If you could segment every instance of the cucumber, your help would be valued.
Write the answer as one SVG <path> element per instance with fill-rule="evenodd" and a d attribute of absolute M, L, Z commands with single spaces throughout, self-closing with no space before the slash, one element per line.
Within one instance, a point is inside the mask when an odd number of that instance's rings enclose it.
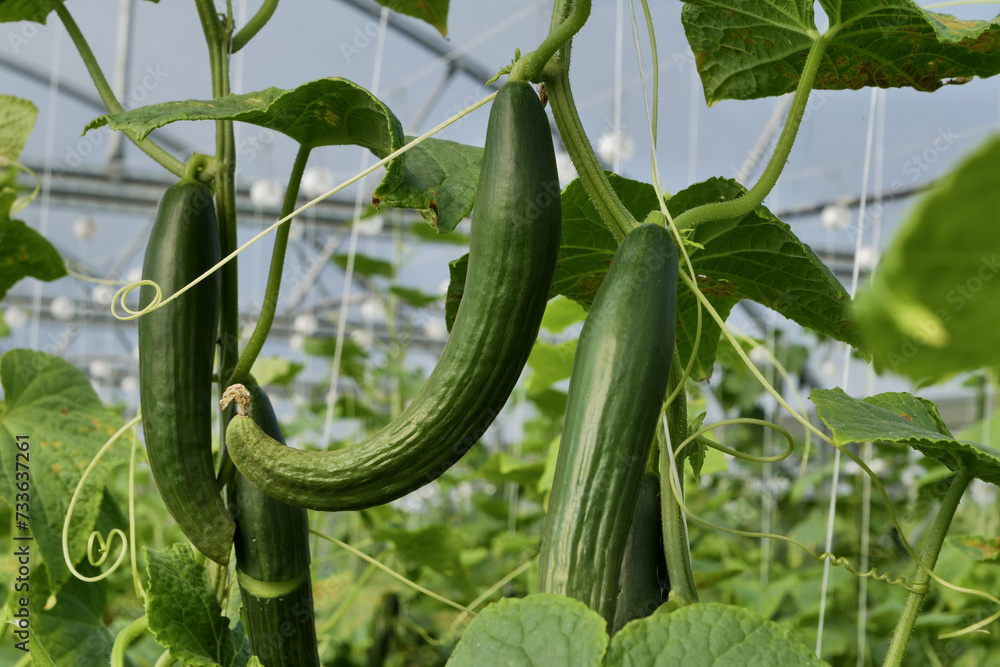
<path fill-rule="evenodd" d="M 275 500 L 256 489 L 247 479 L 238 473 L 229 488 L 229 505 L 236 521 L 235 546 L 237 579 L 243 602 L 243 618 L 253 653 L 259 656 L 264 667 L 319 667 L 310 570 L 309 532 L 307 511 Z M 248 414 L 269 436 L 280 442 L 284 442 L 276 416 L 265 392 L 254 383 L 247 383 L 250 399 Z"/>
<path fill-rule="evenodd" d="M 538 591 L 561 594 L 581 600 L 613 624 L 622 560 L 638 494 L 667 387 L 674 345 L 678 268 L 677 251 L 666 228 L 645 223 L 632 230 L 622 242 L 597 293 L 580 334 L 570 380 L 563 430 L 541 544 Z"/>
<path fill-rule="evenodd" d="M 217 272 L 170 303 L 138 319 L 140 396 L 147 455 L 156 485 L 170 514 L 194 546 L 211 560 L 224 565 L 229 561 L 235 525 L 223 502 L 214 469 L 212 450 L 212 375 L 220 305 L 220 278 Z M 142 277 L 158 284 L 165 299 L 205 272 L 222 258 L 212 195 L 206 186 L 192 179 L 184 179 L 167 189 L 161 201 L 144 257 Z M 141 287 L 140 306 L 147 307 L 156 294 L 152 286 Z"/>
<path fill-rule="evenodd" d="M 555 158 L 546 115 L 531 85 L 523 81 L 510 81 L 501 88 L 491 109 L 472 229 L 466 285 L 450 337 L 438 363 L 420 392 L 399 416 L 373 436 L 338 451 L 308 452 L 283 447 L 264 434 L 251 419 L 235 417 L 227 428 L 228 450 L 238 469 L 262 491 L 288 504 L 326 511 L 362 509 L 395 500 L 435 480 L 477 442 L 498 415 L 517 382 L 537 334 L 552 283 L 561 237 L 561 207 Z"/>
<path fill-rule="evenodd" d="M 632 522 L 626 542 L 619 578 L 619 594 L 616 601 L 614 619 L 611 632 L 616 633 L 628 622 L 651 615 L 662 604 L 668 600 L 669 582 L 663 545 L 660 498 L 660 482 L 658 474 L 647 472 L 641 482 Z"/>

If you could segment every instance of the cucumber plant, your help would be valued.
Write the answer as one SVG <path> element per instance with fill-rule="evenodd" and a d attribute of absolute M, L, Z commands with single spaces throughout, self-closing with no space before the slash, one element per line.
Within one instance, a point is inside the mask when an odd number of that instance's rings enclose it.
<path fill-rule="evenodd" d="M 374 509 L 429 484 L 464 457 L 499 415 L 521 377 L 551 295 L 566 295 L 587 309 L 572 368 L 548 496 L 527 494 L 544 505 L 535 597 L 493 605 L 472 622 L 452 658 L 455 665 L 503 662 L 508 651 L 513 664 L 639 664 L 651 654 L 671 661 L 700 650 L 747 663 L 820 664 L 786 629 L 734 605 L 698 602 L 706 580 L 697 576 L 686 521 L 749 539 L 782 540 L 830 566 L 907 589 L 898 622 L 876 645 L 852 647 L 856 656 L 876 655 L 889 667 L 901 666 L 928 593 L 970 593 L 934 571 L 955 512 L 972 479 L 1000 482 L 1000 451 L 953 437 L 930 402 L 897 392 L 855 400 L 838 390 L 819 390 L 811 396 L 832 436 L 823 433 L 772 387 L 725 325 L 726 315 L 740 299 L 751 299 L 821 334 L 845 343 L 921 381 L 996 363 L 995 346 L 954 346 L 999 317 L 984 272 L 996 262 L 971 267 L 985 298 L 962 300 L 963 315 L 932 307 L 952 297 L 931 279 L 915 290 L 897 285 L 918 238 L 932 237 L 938 255 L 965 257 L 997 236 L 968 221 L 993 218 L 997 205 L 986 196 L 1000 150 L 988 144 L 921 204 L 855 319 L 849 294 L 815 253 L 763 205 L 788 160 L 814 88 L 909 87 L 923 92 L 1000 73 L 999 22 L 958 20 L 902 0 L 820 1 L 830 25 L 818 29 L 814 3 L 788 0 L 684 0 L 681 18 L 709 104 L 795 93 L 771 158 L 753 187 L 713 178 L 666 197 L 654 151 L 651 184 L 629 182 L 604 170 L 583 128 L 570 80 L 571 42 L 591 18 L 591 0 L 554 0 L 550 31 L 534 51 L 516 57 L 492 103 L 481 167 L 439 169 L 475 152 L 423 136 L 410 141 L 388 106 L 356 84 L 331 77 L 286 90 L 230 95 L 231 56 L 253 42 L 278 5 L 270 0 L 238 31 L 231 2 L 221 14 L 210 0 L 194 0 L 211 64 L 212 100 L 167 103 L 124 112 L 66 3 L 51 1 L 0 8 L 0 20 L 43 20 L 54 10 L 79 51 L 109 112 L 88 127 L 111 124 L 180 181 L 166 191 L 147 246 L 138 316 L 140 389 L 146 451 L 163 503 L 196 550 L 215 562 L 206 568 L 185 549 L 150 554 L 148 614 L 120 632 L 111 661 L 123 665 L 126 644 L 148 630 L 171 652 L 159 661 L 245 665 L 252 651 L 264 665 L 326 663 L 351 662 L 315 628 L 307 509 L 331 512 L 366 509 L 356 521 L 373 523 Z M 372 196 L 379 205 L 417 208 L 444 232 L 474 207 L 467 269 L 453 271 L 462 299 L 444 352 L 419 394 L 382 429 L 344 449 L 306 451 L 286 446 L 268 398 L 249 374 L 273 323 L 299 184 L 313 147 L 346 144 L 362 145 L 377 154 L 387 174 Z M 734 423 L 775 428 L 791 443 L 784 456 L 755 456 L 713 441 L 706 434 L 733 421 L 704 425 L 688 416 L 689 380 L 708 380 L 717 360 L 722 336 L 747 370 L 802 427 L 855 461 L 887 504 L 885 527 L 916 567 L 912 577 L 893 576 L 831 553 L 816 554 L 790 537 L 714 526 L 689 507 L 706 494 L 685 486 L 710 448 L 768 466 L 794 451 L 794 438 L 776 425 L 746 418 Z M 237 120 L 284 133 L 300 145 L 282 207 L 263 307 L 249 342 L 240 351 L 235 202 Z M 910 445 L 939 466 L 941 505 L 915 550 L 883 484 L 849 445 L 860 440 Z M 148 135 L 169 122 L 201 119 L 217 123 L 215 156 L 180 162 Z M 482 563 L 486 549 L 465 549 L 447 564 L 425 557 L 426 541 L 397 539 L 398 552 L 456 580 L 457 595 L 473 598 L 461 568 Z M 546 103 L 580 178 L 560 193 Z M 447 3 L 379 1 L 443 27 Z M 199 639 L 178 639 L 169 601 L 174 601 L 197 635 L 215 642 L 204 656 L 195 653 Z M 212 369 L 220 391 L 244 397 L 235 415 L 212 412 Z M 401 633 L 382 631 L 366 652 L 377 663 Z M 495 641 L 525 619 L 533 624 L 522 645 Z M 241 591 L 243 625 L 232 629 L 222 613 Z M 531 475 L 517 465 L 489 471 L 510 485 Z M 397 590 L 386 590 L 387 617 L 404 622 Z M 212 452 L 212 416 L 224 426 L 219 467 Z M 651 8 L 643 1 L 656 73 L 659 65 Z M 341 620 L 360 590 L 352 586 L 331 618 Z M 442 551 L 463 540 L 452 526 L 434 546 Z M 991 605 L 965 631 L 983 628 L 998 617 Z M 989 560 L 992 537 L 965 538 Z M 65 609 L 55 573 L 42 588 Z M 556 641 L 569 618 L 580 631 L 571 642 Z M 657 144 L 658 99 L 650 105 L 651 144 Z M 457 629 L 473 607 L 437 596 L 458 609 Z M 6 368 L 2 377 L 8 397 L 20 393 Z M 8 219 L 0 235 L 21 233 Z M 556 390 L 537 403 L 559 404 Z M 170 588 L 183 580 L 190 599 Z M 496 514 L 496 506 L 481 502 L 476 510 Z M 113 512 L 102 506 L 101 522 L 111 523 Z M 5 188 L 0 201 L 20 206 Z M 984 606 L 1000 603 L 983 590 Z M 594 649 L 588 660 L 567 656 Z M 508 525 L 521 518 L 515 502 Z"/>

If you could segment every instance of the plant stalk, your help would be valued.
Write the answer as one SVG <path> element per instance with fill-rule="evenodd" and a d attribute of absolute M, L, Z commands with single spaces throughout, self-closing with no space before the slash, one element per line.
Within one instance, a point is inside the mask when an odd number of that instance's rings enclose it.
<path fill-rule="evenodd" d="M 665 556 L 669 578 L 671 599 L 680 596 L 685 604 L 695 603 L 700 599 L 694 579 L 686 521 L 682 510 L 672 493 L 669 479 L 671 462 L 665 434 L 661 423 L 657 430 L 657 443 L 660 452 L 661 508 Z M 688 438 L 688 421 L 686 392 L 682 389 L 667 409 L 667 422 L 670 433 L 670 444 L 674 447 Z M 685 381 L 684 368 L 675 345 L 668 389 L 669 396 L 679 384 Z M 684 457 L 676 458 L 676 467 L 679 481 L 678 492 L 684 494 Z"/>
<path fill-rule="evenodd" d="M 695 227 L 704 222 L 740 217 L 752 211 L 761 203 L 774 187 L 787 161 L 803 118 L 820 63 L 827 47 L 839 30 L 836 25 L 815 40 L 810 50 L 782 131 L 770 160 L 757 182 L 745 195 L 735 200 L 705 204 L 683 212 L 674 219 L 677 229 L 682 230 Z"/>
<path fill-rule="evenodd" d="M 229 383 L 244 383 L 270 331 L 276 310 L 291 221 L 291 219 L 277 228 L 263 305 L 255 328 L 236 365 Z M 301 180 L 312 147 L 301 145 L 297 153 L 286 191 L 280 217 L 284 218 L 295 210 Z"/>
<path fill-rule="evenodd" d="M 231 44 L 231 54 L 239 51 L 264 27 L 271 17 L 276 9 L 278 4 L 278 0 L 264 0 L 262 5 L 248 23 L 239 30 L 233 37 Z"/>
<path fill-rule="evenodd" d="M 933 522 L 923 537 L 920 558 L 929 569 L 934 568 L 948 530 L 961 499 L 974 477 L 970 471 L 964 470 L 954 475 L 950 486 L 944 497 Z M 930 577 L 927 571 L 918 567 L 912 582 L 915 588 L 923 592 L 910 592 L 900 618 L 897 624 L 884 662 L 882 667 L 898 667 L 902 665 L 908 642 L 911 636 L 927 591 L 927 587 Z"/>

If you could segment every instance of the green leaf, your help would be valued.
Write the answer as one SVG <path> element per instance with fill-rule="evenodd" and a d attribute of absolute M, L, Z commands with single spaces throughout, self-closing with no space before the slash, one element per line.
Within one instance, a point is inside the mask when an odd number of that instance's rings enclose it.
<path fill-rule="evenodd" d="M 105 581 L 86 582 L 73 577 L 59 591 L 55 605 L 47 611 L 44 607 L 49 592 L 43 588 L 37 590 L 33 585 L 31 592 L 31 637 L 29 643 L 33 663 L 38 667 L 61 667 L 67 665 L 78 667 L 105 667 L 109 664 L 114 638 L 102 620 L 107 597 Z M 97 574 L 96 568 L 81 566 L 82 573 L 92 577 Z"/>
<path fill-rule="evenodd" d="M 548 303 L 542 321 L 541 326 L 554 333 L 561 333 L 569 326 L 578 322 L 582 322 L 586 316 L 586 312 L 580 304 L 562 296 L 558 296 Z"/>
<path fill-rule="evenodd" d="M 552 293 L 563 295 L 581 304 L 588 310 L 607 271 L 618 245 L 591 201 L 580 179 L 575 179 L 562 192 L 562 238 L 558 264 L 556 269 Z M 643 220 L 652 211 L 660 208 L 652 185 L 623 178 L 610 172 L 606 172 L 608 179 L 624 205 L 636 220 Z"/>
<path fill-rule="evenodd" d="M 551 594 L 534 594 L 520 599 L 504 599 L 488 606 L 470 623 L 447 663 L 448 667 L 481 667 L 485 665 L 503 665 L 507 667 L 537 667 L 542 665 L 556 667 L 596 667 L 600 665 L 608 644 L 605 620 L 582 603 L 567 597 Z"/>
<path fill-rule="evenodd" d="M 778 219 L 764 206 L 758 206 L 754 211 L 740 218 L 703 223 L 694 230 L 691 240 L 702 247 L 690 251 L 692 264 L 697 275 L 700 289 L 724 320 L 733 308 L 741 299 L 750 299 L 805 327 L 856 347 L 862 346 L 851 319 L 851 301 L 844 287 L 807 244 L 799 240 L 788 225 Z M 672 216 L 705 203 L 739 198 L 747 190 L 731 179 L 713 178 L 680 191 L 667 202 Z M 689 359 L 696 340 L 698 301 L 682 284 L 679 289 L 677 311 L 677 342 L 681 359 Z M 721 331 L 709 316 L 703 315 L 697 361 L 692 371 L 692 379 L 699 381 L 711 377 Z"/>
<path fill-rule="evenodd" d="M 441 297 L 437 295 L 425 293 L 418 289 L 414 288 L 408 288 L 398 285 L 389 286 L 389 292 L 397 296 L 405 303 L 416 308 L 421 308 L 439 301 Z"/>
<path fill-rule="evenodd" d="M 423 20 L 439 31 L 442 36 L 447 36 L 447 18 L 449 7 L 449 0 L 375 0 L 381 5 L 395 12 Z"/>
<path fill-rule="evenodd" d="M 386 105 L 362 87 L 346 79 L 331 77 L 303 84 L 291 90 L 273 88 L 240 95 L 230 95 L 214 100 L 192 100 L 161 103 L 114 114 L 103 115 L 90 122 L 85 131 L 107 125 L 116 130 L 133 130 L 142 140 L 153 130 L 177 121 L 210 120 L 233 120 L 249 123 L 285 134 L 304 146 L 357 145 L 367 148 L 381 159 L 401 147 L 404 142 L 403 126 Z M 386 165 L 386 174 L 378 189 L 395 187 L 404 179 L 404 158 L 399 158 Z"/>
<path fill-rule="evenodd" d="M 946 537 L 947 542 L 968 556 L 980 562 L 992 564 L 1000 564 L 1000 537 L 986 537 L 979 535 L 962 535 Z"/>
<path fill-rule="evenodd" d="M 469 544 L 469 536 L 464 532 L 451 526 L 440 524 L 434 524 L 412 531 L 400 529 L 384 528 L 374 532 L 372 538 L 377 541 L 391 541 L 400 555 L 407 559 L 428 567 L 449 577 L 461 575 L 464 571 L 460 561 L 461 551 Z"/>
<path fill-rule="evenodd" d="M 905 393 L 884 393 L 858 400 L 849 396 L 839 388 L 829 390 L 814 389 L 809 398 L 817 405 L 817 415 L 831 429 L 835 444 L 844 445 L 852 442 L 885 441 L 905 444 L 942 463 L 953 471 L 970 470 L 978 479 L 1000 485 L 1000 451 L 981 444 L 956 440 L 950 433 L 940 416 L 934 403 Z"/>
<path fill-rule="evenodd" d="M 122 425 L 121 419 L 106 409 L 94 391 L 87 376 L 79 369 L 58 357 L 37 351 L 17 349 L 6 352 L 0 359 L 0 381 L 4 389 L 5 405 L 0 417 L 0 449 L 7 453 L 0 461 L 0 484 L 5 502 L 13 501 L 17 479 L 14 453 L 18 436 L 27 436 L 30 473 L 31 503 L 28 522 L 34 539 L 33 550 L 48 566 L 53 593 L 70 577 L 62 553 L 62 528 L 70 499 L 85 469 L 100 448 Z M 116 466 L 127 460 L 129 436 L 127 435 L 104 455 L 91 474 L 77 499 L 69 535 L 69 551 L 72 562 L 77 563 L 84 557 L 88 537 L 97 520 L 107 475 Z"/>
<path fill-rule="evenodd" d="M 554 344 L 538 339 L 532 348 L 526 364 L 533 370 L 527 381 L 526 390 L 531 394 L 537 393 L 549 388 L 558 381 L 569 378 L 571 374 L 577 343 L 576 339 Z"/>
<path fill-rule="evenodd" d="M 920 199 L 902 222 L 880 262 L 871 284 L 857 299 L 857 324 L 879 367 L 921 381 L 936 381 L 961 371 L 1000 365 L 1000 349 L 993 334 L 1000 319 L 1000 236 L 997 232 L 1000 189 L 996 188 L 994 175 L 1000 172 L 1000 137 L 994 137 L 978 148 L 955 169 L 941 178 L 935 188 Z"/>
<path fill-rule="evenodd" d="M 9 213 L 16 199 L 16 193 L 13 189 L 0 189 L 0 300 L 4 297 L 7 291 L 20 280 L 29 276 L 45 281 L 51 281 L 65 276 L 67 272 L 63 261 L 57 250 L 40 234 L 22 221 L 10 218 Z"/>
<path fill-rule="evenodd" d="M 819 0 L 835 34 L 820 63 L 813 88 L 833 90 L 856 89 L 866 86 L 907 87 L 930 92 L 947 84 L 964 83 L 976 76 L 987 77 L 1000 73 L 1000 22 L 994 21 L 961 21 L 950 15 L 926 11 L 910 0 Z M 821 36 L 815 25 L 813 0 L 686 0 L 681 19 L 704 87 L 706 102 L 711 105 L 725 99 L 749 99 L 786 94 L 796 89 L 809 49 Z"/>
<path fill-rule="evenodd" d="M 148 582 L 146 608 L 149 628 L 159 644 L 169 649 L 171 656 L 188 664 L 209 667 L 245 667 L 252 652 L 240 623 L 235 630 L 230 630 L 230 620 L 224 616 L 210 584 L 204 567 L 198 564 L 189 545 L 177 544 L 158 552 L 144 547 L 143 552 L 147 564 Z"/>
<path fill-rule="evenodd" d="M 0 338 L 5 338 L 10 336 L 11 332 L 3 317 L 3 311 L 4 310 L 0 309 Z"/>
<path fill-rule="evenodd" d="M 280 357 L 273 356 L 269 357 L 258 357 L 255 361 L 251 371 L 258 384 L 263 387 L 268 385 L 287 386 L 293 382 L 298 375 L 304 368 L 304 364 L 292 362 Z"/>
<path fill-rule="evenodd" d="M 794 637 L 791 631 L 739 607 L 716 603 L 691 604 L 666 614 L 657 614 L 630 622 L 611 640 L 604 663 L 608 667 L 623 666 L 665 667 L 682 664 L 686 667 L 743 667 L 747 665 L 788 665 L 803 666 L 826 665 Z"/>
<path fill-rule="evenodd" d="M 13 161 L 18 159 L 34 127 L 38 113 L 37 109 L 31 101 L 8 95 L 0 95 L 0 157 Z"/>
<path fill-rule="evenodd" d="M 379 186 L 373 194 L 373 203 L 377 206 L 383 204 L 390 207 L 416 209 L 438 234 L 445 234 L 450 232 L 472 211 L 484 149 L 445 140 L 427 139 L 405 152 L 405 177 L 400 183 L 391 188 Z M 414 137 L 406 137 L 407 142 Z"/>
<path fill-rule="evenodd" d="M 367 277 L 380 276 L 391 278 L 395 275 L 395 268 L 392 262 L 370 257 L 360 253 L 356 253 L 354 259 L 353 274 Z M 347 254 L 338 254 L 333 257 L 333 262 L 343 270 L 346 270 L 349 257 Z"/>
<path fill-rule="evenodd" d="M 48 16 L 53 10 L 48 0 L 4 0 L 0 5 L 0 22 L 32 21 L 41 24 L 45 24 Z M 17 54 L 17 48 L 27 42 L 28 38 L 23 30 L 19 33 L 9 32 L 8 37 L 10 44 Z"/>

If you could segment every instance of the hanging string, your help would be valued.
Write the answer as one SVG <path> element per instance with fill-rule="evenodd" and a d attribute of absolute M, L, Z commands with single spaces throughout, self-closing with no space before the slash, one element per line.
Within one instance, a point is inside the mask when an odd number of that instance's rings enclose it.
<path fill-rule="evenodd" d="M 339 373 L 342 357 L 348 310 L 359 231 L 359 223 L 365 198 L 367 177 L 358 184 L 341 300 L 338 316 L 335 349 L 332 365 L 330 387 L 327 397 L 326 412 L 321 442 L 324 447 L 330 444 L 335 406 L 338 396 Z M 369 88 L 373 96 L 377 96 L 382 69 L 386 33 L 387 29 L 389 10 L 382 8 L 379 33 L 377 42 L 373 70 L 372 82 Z M 360 170 L 364 170 L 367 166 L 370 154 L 366 151 L 362 154 Z"/>
<path fill-rule="evenodd" d="M 49 214 L 51 199 L 50 195 L 55 147 L 54 148 L 56 125 L 58 118 L 58 107 L 61 55 L 61 46 L 64 29 L 60 27 L 54 30 L 48 100 L 46 109 L 48 114 L 46 126 L 45 157 L 40 198 L 40 207 L 38 231 L 42 236 L 47 237 Z M 40 323 L 42 293 L 43 285 L 42 281 L 36 281 L 33 292 L 32 317 L 29 341 L 30 349 L 39 349 Z"/>
<path fill-rule="evenodd" d="M 860 202 L 856 232 L 854 260 L 850 292 L 851 296 L 856 295 L 860 269 L 859 262 L 865 225 L 866 204 L 873 146 L 877 96 L 877 89 L 873 88 L 871 92 Z M 841 462 L 841 450 L 837 448 L 834 454 L 833 470 L 826 530 L 825 552 L 833 552 L 833 538 Z M 828 559 L 824 564 L 819 605 L 819 615 L 817 625 L 816 656 L 821 657 L 822 641 L 831 564 Z M 844 343 L 844 363 L 841 387 L 847 388 L 850 375 L 851 347 Z"/>

